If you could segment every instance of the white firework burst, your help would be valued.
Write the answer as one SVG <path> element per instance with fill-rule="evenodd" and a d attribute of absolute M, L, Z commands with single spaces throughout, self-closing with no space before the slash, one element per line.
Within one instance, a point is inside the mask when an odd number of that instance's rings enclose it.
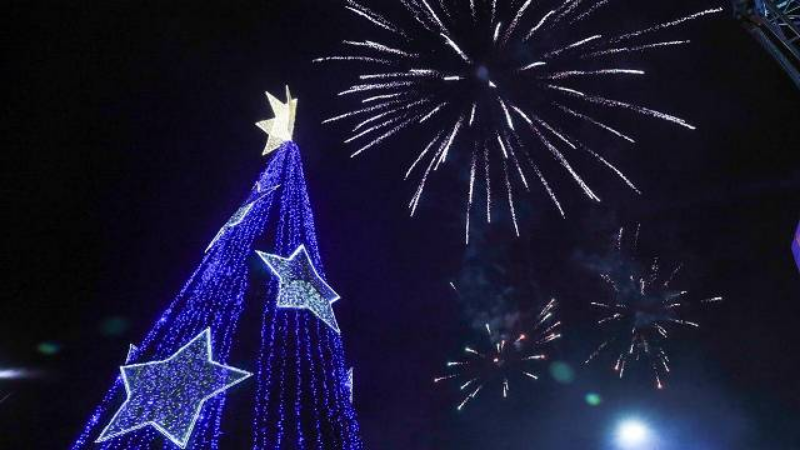
<path fill-rule="evenodd" d="M 549 358 L 545 351 L 550 344 L 561 337 L 560 330 L 561 322 L 556 319 L 557 300 L 553 299 L 541 310 L 530 333 L 522 333 L 508 340 L 491 328 L 489 324 L 485 324 L 486 335 L 489 341 L 485 348 L 464 347 L 463 359 L 447 362 L 448 374 L 435 378 L 433 383 L 439 383 L 450 380 L 458 383 L 459 390 L 464 393 L 456 409 L 460 411 L 481 393 L 496 388 L 503 398 L 507 398 L 511 392 L 512 380 L 519 379 L 534 381 L 539 380 L 539 375 L 536 371 L 536 364 Z"/>
<path fill-rule="evenodd" d="M 642 69 L 621 64 L 619 54 L 642 54 L 651 50 L 685 45 L 688 40 L 660 40 L 651 36 L 679 25 L 723 10 L 716 7 L 648 27 L 620 34 L 605 21 L 592 24 L 591 18 L 613 3 L 609 0 L 402 0 L 384 13 L 354 0 L 346 0 L 346 9 L 369 24 L 379 37 L 343 41 L 344 53 L 314 61 L 356 63 L 365 70 L 354 85 L 338 94 L 343 97 L 359 97 L 359 106 L 324 122 L 354 121 L 353 133 L 345 142 L 358 145 L 353 157 L 373 148 L 413 126 L 432 136 L 421 143 L 406 172 L 406 178 L 416 177 L 417 187 L 409 204 L 411 215 L 415 215 L 431 175 L 451 160 L 469 168 L 469 186 L 466 200 L 465 239 L 469 243 L 470 221 L 478 197 L 486 204 L 485 219 L 491 223 L 493 204 L 498 198 L 507 204 L 517 236 L 520 232 L 515 204 L 521 192 L 542 189 L 563 218 L 564 209 L 542 165 L 551 164 L 563 171 L 592 202 L 602 201 L 576 169 L 576 160 L 588 159 L 607 169 L 632 191 L 640 193 L 634 183 L 598 151 L 593 150 L 576 136 L 584 127 L 593 127 L 629 145 L 636 140 L 602 115 L 615 109 L 665 121 L 692 131 L 695 127 L 677 116 L 601 94 L 595 85 L 610 81 L 618 83 L 646 75 Z M 485 189 L 485 197 L 477 196 L 478 183 Z M 507 191 L 501 194 L 492 194 L 493 188 Z M 602 31 L 584 31 L 593 25 Z"/>
<path fill-rule="evenodd" d="M 607 337 L 584 363 L 588 364 L 607 352 L 614 355 L 612 366 L 620 378 L 624 377 L 626 370 L 633 362 L 644 362 L 652 372 L 656 388 L 663 390 L 666 376 L 671 372 L 670 361 L 665 344 L 672 338 L 676 328 L 699 328 L 700 324 L 684 317 L 683 310 L 692 303 L 709 304 L 723 301 L 723 297 L 711 297 L 695 302 L 689 302 L 689 291 L 673 289 L 673 282 L 683 268 L 681 263 L 670 270 L 663 270 L 659 258 L 653 258 L 648 268 L 642 270 L 635 259 L 625 254 L 625 228 L 619 230 L 614 248 L 619 266 L 601 274 L 602 278 L 612 290 L 613 300 L 606 302 L 591 302 L 600 314 L 596 324 L 603 329 Z M 636 254 L 638 246 L 639 227 L 631 238 L 632 255 Z"/>

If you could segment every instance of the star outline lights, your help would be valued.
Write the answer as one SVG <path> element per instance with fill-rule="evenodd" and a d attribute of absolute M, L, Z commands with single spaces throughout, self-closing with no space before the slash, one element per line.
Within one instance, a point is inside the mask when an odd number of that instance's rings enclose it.
<path fill-rule="evenodd" d="M 286 103 L 282 102 L 267 91 L 266 96 L 274 114 L 274 118 L 257 122 L 256 126 L 263 130 L 269 136 L 263 153 L 264 157 L 281 147 L 286 142 L 292 141 L 294 131 L 296 114 L 298 103 L 298 99 L 292 98 L 290 90 L 286 85 Z"/>
<path fill-rule="evenodd" d="M 207 328 L 166 359 L 143 363 L 124 365 L 120 367 L 121 375 L 126 392 L 126 398 L 95 442 L 102 443 L 129 433 L 151 426 L 174 444 L 183 449 L 187 447 L 197 421 L 201 415 L 203 407 L 208 400 L 251 377 L 252 373 L 216 362 L 213 358 L 211 339 L 211 329 Z M 204 345 L 206 353 L 206 363 L 220 369 L 224 370 L 228 376 L 235 374 L 237 378 L 226 382 L 220 387 L 205 395 L 195 403 L 191 420 L 181 436 L 177 436 L 156 420 L 152 419 L 143 421 L 135 425 L 112 432 L 109 432 L 135 396 L 135 390 L 131 385 L 128 372 L 171 363 L 189 349 L 196 345 Z M 198 344 L 202 339 L 203 343 Z"/>
<path fill-rule="evenodd" d="M 300 245 L 288 258 L 259 251 L 255 251 L 272 273 L 278 278 L 279 288 L 277 304 L 278 308 L 295 309 L 303 309 L 308 310 L 337 333 L 341 334 L 332 305 L 341 297 L 335 292 L 319 274 L 310 257 L 304 245 Z M 298 282 L 306 290 L 313 289 L 313 293 L 317 298 L 309 298 L 305 296 L 297 299 L 296 292 Z M 298 271 L 304 272 L 310 278 L 304 279 L 289 276 L 293 271 L 296 276 Z"/>

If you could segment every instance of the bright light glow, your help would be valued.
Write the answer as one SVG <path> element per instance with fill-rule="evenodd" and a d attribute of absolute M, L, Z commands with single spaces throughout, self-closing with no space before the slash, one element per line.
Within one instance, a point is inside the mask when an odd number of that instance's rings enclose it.
<path fill-rule="evenodd" d="M 643 450 L 650 449 L 653 443 L 652 433 L 647 424 L 637 419 L 628 419 L 619 424 L 616 435 L 616 442 L 619 448 L 627 450 Z"/>
<path fill-rule="evenodd" d="M 26 369 L 10 368 L 12 369 L 0 369 L 0 380 L 9 380 L 26 379 L 35 377 L 38 375 L 36 372 Z"/>

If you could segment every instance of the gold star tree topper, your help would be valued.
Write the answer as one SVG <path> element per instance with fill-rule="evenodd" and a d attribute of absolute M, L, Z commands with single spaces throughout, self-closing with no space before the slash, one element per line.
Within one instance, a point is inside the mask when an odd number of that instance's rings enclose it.
<path fill-rule="evenodd" d="M 292 140 L 293 136 L 298 99 L 293 99 L 288 86 L 286 86 L 286 91 L 287 101 L 284 103 L 266 91 L 266 95 L 275 117 L 272 119 L 261 121 L 255 124 L 269 135 L 263 155 L 267 155 L 279 148 L 284 143 Z"/>

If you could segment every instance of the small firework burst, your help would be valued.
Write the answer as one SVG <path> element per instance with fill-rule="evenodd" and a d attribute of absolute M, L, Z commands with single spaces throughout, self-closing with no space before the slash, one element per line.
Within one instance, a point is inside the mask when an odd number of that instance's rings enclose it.
<path fill-rule="evenodd" d="M 610 0 L 400 0 L 396 2 L 374 2 L 375 8 L 366 6 L 363 0 L 345 0 L 345 8 L 365 24 L 357 30 L 372 33 L 359 40 L 344 40 L 340 54 L 314 60 L 360 67 L 358 80 L 338 96 L 357 99 L 356 105 L 324 122 L 352 122 L 351 135 L 344 142 L 358 144 L 353 156 L 361 154 L 412 128 L 425 139 L 415 142 L 404 177 L 417 179 L 417 187 L 408 207 L 414 216 L 431 176 L 449 161 L 469 171 L 469 185 L 466 191 L 465 238 L 469 243 L 470 219 L 478 210 L 477 201 L 484 202 L 486 222 L 493 221 L 493 203 L 507 203 L 516 235 L 520 236 L 516 204 L 523 193 L 537 190 L 548 196 L 560 215 L 565 215 L 550 171 L 562 172 L 594 203 L 602 200 L 580 173 L 582 164 L 592 163 L 608 171 L 637 194 L 639 188 L 595 145 L 586 142 L 584 130 L 591 127 L 628 146 L 636 141 L 608 112 L 618 109 L 692 130 L 696 128 L 680 117 L 609 96 L 609 85 L 627 84 L 646 75 L 640 66 L 628 64 L 631 57 L 643 58 L 647 53 L 687 45 L 689 40 L 662 37 L 669 30 L 693 20 L 721 12 L 722 8 L 708 9 L 637 30 L 619 33 L 619 24 L 595 18 L 614 2 Z"/>
<path fill-rule="evenodd" d="M 554 298 L 540 312 L 530 333 L 519 334 L 514 339 L 507 339 L 491 328 L 489 324 L 485 324 L 486 335 L 489 341 L 487 347 L 478 349 L 468 346 L 464 348 L 463 359 L 446 363 L 449 374 L 434 379 L 435 384 L 449 380 L 459 383 L 459 390 L 465 394 L 456 409 L 460 411 L 481 393 L 499 385 L 498 391 L 505 399 L 511 394 L 511 381 L 518 378 L 534 381 L 540 377 L 536 372 L 536 363 L 547 359 L 546 351 L 548 344 L 562 337 L 559 330 L 561 324 L 555 317 L 557 302 Z"/>
<path fill-rule="evenodd" d="M 626 258 L 624 250 L 625 236 L 624 228 L 619 231 L 614 248 L 616 254 L 623 263 L 624 269 L 614 270 L 601 274 L 602 279 L 609 285 L 613 293 L 612 301 L 605 302 L 592 302 L 592 306 L 602 312 L 597 323 L 609 337 L 585 360 L 587 364 L 598 358 L 601 354 L 607 352 L 615 354 L 613 368 L 622 379 L 628 367 L 634 362 L 645 362 L 651 369 L 657 389 L 663 389 L 666 376 L 670 373 L 670 361 L 665 345 L 677 328 L 699 328 L 699 323 L 684 318 L 683 309 L 693 302 L 688 301 L 689 292 L 672 288 L 673 282 L 683 267 L 681 263 L 670 270 L 663 270 L 659 258 L 655 257 L 647 268 L 642 269 L 635 258 L 638 245 L 639 231 L 638 226 L 632 238 L 633 257 Z M 721 302 L 723 297 L 713 297 L 700 300 L 700 304 Z"/>

